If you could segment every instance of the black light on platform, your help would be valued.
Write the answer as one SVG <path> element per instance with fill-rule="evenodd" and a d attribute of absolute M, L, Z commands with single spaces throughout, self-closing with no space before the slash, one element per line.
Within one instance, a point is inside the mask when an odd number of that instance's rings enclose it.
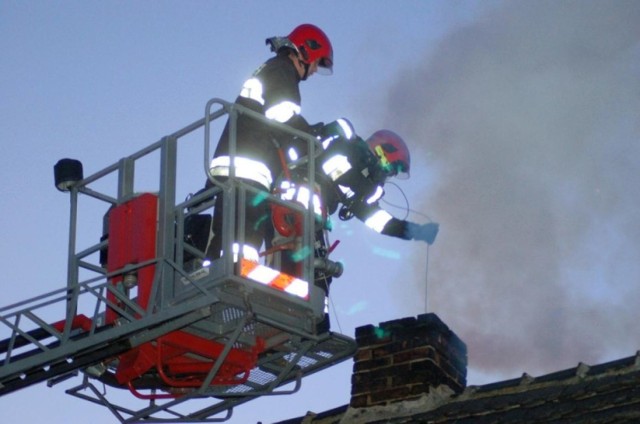
<path fill-rule="evenodd" d="M 83 179 L 83 169 L 82 164 L 80 161 L 73 159 L 66 158 L 60 160 L 55 164 L 54 169 L 55 187 L 62 192 L 69 191 L 72 186 Z"/>

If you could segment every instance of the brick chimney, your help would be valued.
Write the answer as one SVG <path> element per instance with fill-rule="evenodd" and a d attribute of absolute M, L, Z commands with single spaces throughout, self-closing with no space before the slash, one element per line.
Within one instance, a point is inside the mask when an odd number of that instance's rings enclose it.
<path fill-rule="evenodd" d="M 416 399 L 430 392 L 430 389 L 443 385 L 447 386 L 455 393 L 463 392 L 466 384 L 467 351 L 465 345 L 434 313 L 420 315 L 416 318 L 412 317 L 380 323 L 380 326 L 367 325 L 356 329 L 356 340 L 359 347 L 354 359 L 354 371 L 352 376 L 351 407 L 361 408 L 379 405 L 383 406 L 396 402 Z"/>

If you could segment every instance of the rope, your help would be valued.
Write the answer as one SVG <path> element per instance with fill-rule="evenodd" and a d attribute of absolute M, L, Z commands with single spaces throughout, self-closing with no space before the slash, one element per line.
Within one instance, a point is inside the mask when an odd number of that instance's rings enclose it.
<path fill-rule="evenodd" d="M 385 198 L 381 199 L 381 202 L 385 203 L 385 204 L 395 208 L 405 210 L 405 216 L 401 219 L 406 220 L 410 214 L 411 213 L 427 218 L 429 222 L 433 222 L 429 215 L 412 209 L 410 207 L 409 201 L 406 195 L 402 189 L 399 185 L 393 182 L 388 182 L 385 184 L 389 184 L 394 186 L 398 189 L 405 200 L 405 206 L 398 205 L 390 202 L 384 199 Z"/>
<path fill-rule="evenodd" d="M 425 303 L 424 308 L 425 306 L 424 312 L 427 313 L 428 311 L 428 296 L 427 298 L 428 292 L 428 287 L 429 267 L 429 245 L 427 245 L 426 263 L 425 278 L 425 295 L 424 299 Z"/>

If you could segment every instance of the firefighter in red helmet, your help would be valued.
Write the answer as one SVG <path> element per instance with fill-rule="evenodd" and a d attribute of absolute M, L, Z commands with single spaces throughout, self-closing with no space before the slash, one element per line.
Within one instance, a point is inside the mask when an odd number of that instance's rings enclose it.
<path fill-rule="evenodd" d="M 327 126 L 329 134 L 324 134 L 326 149 L 316 162 L 323 171 L 318 173 L 323 182 L 322 187 L 323 199 L 330 215 L 340 207 L 338 214 L 341 220 L 348 220 L 355 216 L 378 233 L 409 240 L 419 240 L 431 244 L 435 241 L 439 228 L 437 223 L 418 224 L 396 218 L 379 206 L 379 201 L 384 195 L 383 187 L 388 178 L 397 176 L 408 178 L 410 170 L 410 154 L 406 144 L 400 136 L 389 130 L 378 130 L 366 140 L 352 134 L 352 129 L 346 133 L 342 131 L 335 132 L 330 128 L 337 128 L 333 123 Z"/>
<path fill-rule="evenodd" d="M 282 47 L 289 47 L 293 46 L 298 54 L 293 58 L 294 62 L 299 60 L 305 70 L 301 78 L 303 80 L 317 71 L 318 73 L 328 75 L 332 74 L 333 68 L 333 49 L 330 40 L 322 30 L 315 26 L 310 24 L 303 24 L 295 28 L 286 38 L 274 37 L 266 41 L 271 45 L 274 51 L 278 51 Z"/>
<path fill-rule="evenodd" d="M 430 245 L 434 243 L 439 230 L 439 224 L 432 222 L 420 224 L 396 218 L 380 206 L 379 202 L 384 195 L 384 185 L 390 177 L 408 178 L 411 164 L 410 154 L 406 144 L 400 136 L 389 130 L 378 130 L 365 141 L 356 135 L 351 124 L 345 119 L 339 119 L 321 128 L 319 135 L 324 151 L 316 158 L 315 182 L 319 185 L 320 198 L 317 209 L 313 200 L 317 223 L 321 224 L 316 228 L 314 253 L 316 257 L 315 282 L 328 292 L 332 277 L 342 274 L 342 269 L 330 266 L 332 262 L 317 262 L 318 258 L 326 259 L 331 250 L 325 232 L 332 229 L 328 217 L 338 211 L 338 217 L 344 221 L 356 217 L 378 233 L 407 240 L 423 241 Z M 286 208 L 279 208 L 272 216 L 275 230 L 286 239 L 292 234 L 300 234 L 302 216 L 292 211 L 286 212 Z M 301 256 L 294 249 L 284 254 L 282 261 L 282 269 L 295 276 Z M 291 170 L 290 177 L 295 184 L 303 184 L 297 189 L 304 194 L 307 170 L 302 166 Z M 288 192 L 289 184 L 285 181 L 282 187 Z M 308 202 L 309 195 L 299 196 Z"/>
<path fill-rule="evenodd" d="M 246 80 L 235 102 L 261 114 L 270 120 L 287 125 L 303 132 L 311 133 L 322 125 L 311 126 L 302 116 L 299 83 L 316 73 L 331 74 L 333 69 L 333 47 L 327 35 L 319 28 L 308 23 L 297 26 L 288 36 L 268 38 L 266 43 L 276 55 L 259 67 L 250 78 Z M 283 162 L 279 150 L 301 156 L 306 154 L 306 143 L 279 131 L 266 127 L 255 119 L 239 113 L 236 126 L 236 138 L 235 175 L 244 182 L 261 191 L 272 192 L 274 179 L 283 171 Z M 246 222 L 244 254 L 253 258 L 265 238 L 268 212 L 266 202 L 257 202 L 256 197 L 248 195 L 245 206 Z M 229 153 L 230 129 L 227 121 L 210 166 L 210 177 L 223 182 L 229 175 L 231 160 Z M 207 250 L 207 258 L 214 259 L 221 255 L 222 196 L 218 196 L 213 218 L 212 232 L 214 236 Z M 206 187 L 210 187 L 213 183 L 209 180 Z"/>

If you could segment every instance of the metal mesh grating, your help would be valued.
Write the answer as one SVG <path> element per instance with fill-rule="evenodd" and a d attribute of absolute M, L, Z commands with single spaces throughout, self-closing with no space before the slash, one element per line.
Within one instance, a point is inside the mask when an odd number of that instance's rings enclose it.
<path fill-rule="evenodd" d="M 307 356 L 302 356 L 297 362 L 296 364 L 302 368 L 306 368 L 313 365 L 317 364 L 318 361 L 314 359 Z M 290 362 L 294 361 L 296 356 L 294 353 L 285 356 L 285 359 Z"/>
<path fill-rule="evenodd" d="M 216 303 L 213 307 L 212 315 L 215 321 L 219 322 L 224 323 L 234 322 L 241 319 L 245 314 L 247 312 L 242 309 L 236 307 L 232 307 L 222 303 Z"/>
<path fill-rule="evenodd" d="M 256 384 L 265 385 L 272 382 L 277 378 L 274 374 L 264 371 L 258 368 L 252 370 L 249 381 Z"/>

